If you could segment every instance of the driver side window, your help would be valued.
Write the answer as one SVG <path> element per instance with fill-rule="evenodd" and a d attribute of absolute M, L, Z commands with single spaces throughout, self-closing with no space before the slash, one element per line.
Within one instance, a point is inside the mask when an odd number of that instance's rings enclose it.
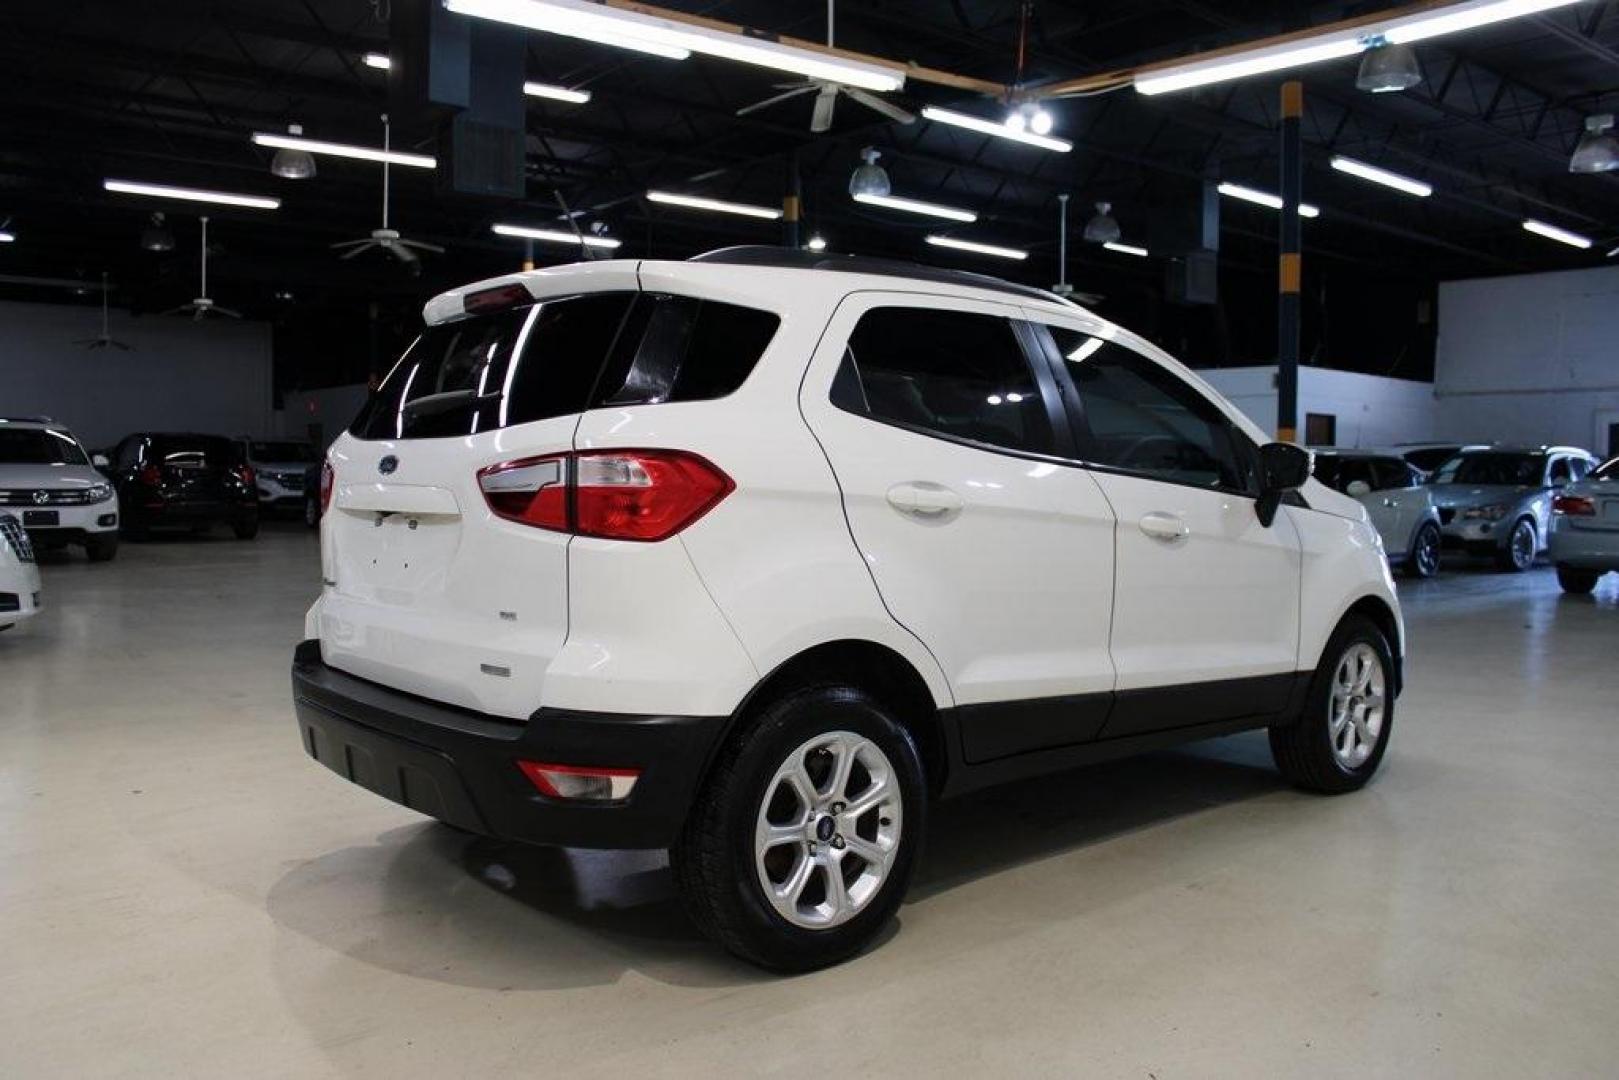
<path fill-rule="evenodd" d="M 1159 364 L 1123 346 L 1073 330 L 1049 328 L 1079 399 L 1081 457 L 1089 463 L 1179 484 L 1252 493 L 1254 470 L 1242 436 L 1213 403 Z"/>

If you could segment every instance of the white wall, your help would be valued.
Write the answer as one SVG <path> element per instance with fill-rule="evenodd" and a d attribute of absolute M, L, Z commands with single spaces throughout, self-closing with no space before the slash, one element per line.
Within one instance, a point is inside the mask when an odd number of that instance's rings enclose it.
<path fill-rule="evenodd" d="M 1619 422 L 1619 265 L 1592 269 L 1442 283 L 1439 295 L 1439 336 L 1436 377 L 1440 432 L 1446 438 L 1572 444 L 1607 453 L 1607 424 Z"/>
<path fill-rule="evenodd" d="M 128 352 L 112 348 L 86 349 L 77 342 L 100 334 L 100 310 L 94 307 L 0 302 L 0 415 L 46 415 L 68 424 L 88 447 L 103 447 L 136 430 L 178 430 L 230 435 L 263 435 L 272 432 L 272 383 L 271 330 L 267 324 L 218 318 L 198 323 L 180 317 L 144 316 L 137 319 L 115 309 L 110 316 L 111 336 L 133 347 Z"/>
<path fill-rule="evenodd" d="M 1302 436 L 1306 413 L 1328 414 L 1336 417 L 1336 446 L 1353 448 L 1388 447 L 1399 443 L 1432 440 L 1437 418 L 1433 384 L 1307 366 L 1299 371 L 1298 426 Z M 1265 431 L 1275 432 L 1277 415 L 1276 366 L 1264 366 L 1204 370 L 1197 372 Z"/>

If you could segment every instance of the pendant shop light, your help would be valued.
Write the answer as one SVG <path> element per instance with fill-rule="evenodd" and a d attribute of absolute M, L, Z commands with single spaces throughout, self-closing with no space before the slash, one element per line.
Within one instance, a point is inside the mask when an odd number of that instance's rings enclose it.
<path fill-rule="evenodd" d="M 312 156 L 307 150 L 285 147 L 277 150 L 271 159 L 270 168 L 271 173 L 285 179 L 297 180 L 313 178 L 316 173 L 316 164 Z M 302 125 L 292 124 L 287 127 L 289 135 L 295 137 L 302 136 Z"/>
<path fill-rule="evenodd" d="M 1083 239 L 1088 242 L 1102 244 L 1119 241 L 1122 235 L 1121 229 L 1117 221 L 1111 214 L 1111 204 L 1107 202 L 1099 202 L 1095 204 L 1097 212 L 1086 225 L 1083 234 Z"/>
<path fill-rule="evenodd" d="M 1614 115 L 1602 114 L 1589 117 L 1585 123 L 1585 130 L 1570 160 L 1569 172 L 1580 174 L 1593 174 L 1611 171 L 1619 167 L 1619 142 L 1610 132 L 1614 125 Z"/>
<path fill-rule="evenodd" d="M 1419 84 L 1423 78 L 1414 49 L 1408 44 L 1393 44 L 1386 41 L 1377 41 L 1369 45 L 1362 58 L 1356 81 L 1357 89 L 1374 94 L 1404 91 Z"/>

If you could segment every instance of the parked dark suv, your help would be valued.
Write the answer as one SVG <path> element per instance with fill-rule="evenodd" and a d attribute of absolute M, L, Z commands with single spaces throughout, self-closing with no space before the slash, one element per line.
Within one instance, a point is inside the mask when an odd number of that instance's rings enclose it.
<path fill-rule="evenodd" d="M 183 433 L 139 433 L 126 436 L 113 451 L 109 472 L 120 497 L 124 531 L 133 538 L 140 538 L 156 527 L 184 527 L 200 531 L 218 523 L 228 524 L 239 539 L 254 538 L 260 526 L 255 474 L 231 439 L 217 436 Z"/>

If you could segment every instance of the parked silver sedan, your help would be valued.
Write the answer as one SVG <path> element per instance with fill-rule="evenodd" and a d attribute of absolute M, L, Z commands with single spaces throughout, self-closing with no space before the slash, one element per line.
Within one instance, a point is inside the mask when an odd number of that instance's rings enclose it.
<path fill-rule="evenodd" d="M 1552 492 L 1583 479 L 1598 462 L 1586 451 L 1572 447 L 1493 447 L 1463 450 L 1439 467 L 1430 481 L 1439 511 L 1445 546 L 1493 557 L 1504 570 L 1521 571 L 1529 569 L 1545 546 L 1551 523 Z"/>
<path fill-rule="evenodd" d="M 1571 593 L 1584 594 L 1592 591 L 1603 573 L 1619 570 L 1619 456 L 1602 465 L 1583 481 L 1569 485 L 1554 496 L 1551 531 L 1548 554 L 1557 569 L 1558 579 L 1563 589 Z"/>
<path fill-rule="evenodd" d="M 1361 502 L 1381 537 L 1390 562 L 1401 566 L 1406 574 L 1421 578 L 1432 577 L 1439 569 L 1441 553 L 1441 527 L 1431 488 L 1425 487 L 1422 470 L 1396 455 L 1360 451 L 1319 450 L 1315 455 L 1314 476 L 1323 483 Z"/>

